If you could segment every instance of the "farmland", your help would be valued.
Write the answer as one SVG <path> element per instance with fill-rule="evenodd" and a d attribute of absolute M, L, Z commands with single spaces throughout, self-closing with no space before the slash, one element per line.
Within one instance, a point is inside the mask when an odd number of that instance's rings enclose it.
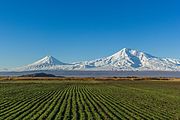
<path fill-rule="evenodd" d="M 108 119 L 112 120 L 127 119 L 160 119 L 165 120 L 180 119 L 180 81 L 143 81 L 145 80 L 137 81 L 122 80 L 120 81 L 103 81 L 91 80 L 87 81 L 83 80 L 37 80 L 27 81 L 19 80 L 11 81 L 0 81 L 0 119 L 3 120 L 32 120 L 54 120 L 52 119 L 61 120 L 68 120 L 66 119 L 78 120 L 95 119 L 100 120 L 100 119 L 104 120 Z"/>

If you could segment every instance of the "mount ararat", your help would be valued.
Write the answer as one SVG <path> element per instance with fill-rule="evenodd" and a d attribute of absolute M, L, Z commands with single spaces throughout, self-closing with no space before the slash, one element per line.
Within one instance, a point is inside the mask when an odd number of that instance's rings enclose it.
<path fill-rule="evenodd" d="M 12 69 L 12 71 L 29 71 L 48 70 L 82 70 L 87 71 L 85 70 L 94 71 L 180 71 L 180 60 L 177 59 L 165 58 L 156 57 L 154 56 L 141 51 L 125 48 L 118 52 L 108 57 L 98 59 L 90 61 L 86 61 L 73 63 L 65 63 L 58 60 L 52 56 L 47 56 L 40 60 L 31 64 L 25 66 Z"/>

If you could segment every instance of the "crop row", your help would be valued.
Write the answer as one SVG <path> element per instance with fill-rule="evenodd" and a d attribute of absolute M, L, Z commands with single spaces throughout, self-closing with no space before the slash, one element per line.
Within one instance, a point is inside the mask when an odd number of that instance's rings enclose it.
<path fill-rule="evenodd" d="M 55 120 L 53 119 L 60 120 L 89 120 L 94 119 L 101 120 L 99 119 L 105 120 L 109 120 L 132 119 L 137 120 L 141 119 L 145 119 L 149 120 L 154 119 L 164 120 L 173 119 L 173 114 L 165 114 L 161 111 L 157 112 L 153 111 L 148 111 L 148 109 L 141 109 L 141 107 L 136 105 L 122 97 L 118 96 L 119 92 L 125 91 L 130 92 L 129 88 L 118 87 L 114 86 L 108 86 L 106 87 L 102 86 L 98 87 L 98 85 L 80 84 L 61 84 L 59 85 L 45 85 L 49 89 L 42 89 L 32 88 L 32 91 L 28 89 L 28 92 L 24 92 L 21 88 L 16 90 L 22 92 L 18 98 L 12 99 L 7 99 L 7 100 L 3 97 L 4 101 L 0 101 L 0 119 L 3 120 L 44 120 Z M 9 94 L 9 89 L 8 92 Z"/>

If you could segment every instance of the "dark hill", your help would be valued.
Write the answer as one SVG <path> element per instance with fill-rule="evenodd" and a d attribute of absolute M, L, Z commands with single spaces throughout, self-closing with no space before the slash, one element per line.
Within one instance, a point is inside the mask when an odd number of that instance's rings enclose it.
<path fill-rule="evenodd" d="M 22 77 L 56 77 L 56 76 L 52 74 L 40 73 L 33 73 L 35 74 L 30 74 L 19 76 Z"/>

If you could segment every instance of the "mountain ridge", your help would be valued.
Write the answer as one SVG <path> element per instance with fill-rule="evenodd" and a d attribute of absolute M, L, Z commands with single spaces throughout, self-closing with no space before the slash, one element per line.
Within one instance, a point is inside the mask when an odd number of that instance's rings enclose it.
<path fill-rule="evenodd" d="M 107 57 L 97 59 L 89 61 L 85 61 L 73 63 L 65 63 L 60 61 L 52 56 L 47 56 L 39 60 L 38 61 L 28 65 L 14 69 L 16 71 L 26 71 L 45 70 L 88 70 L 99 71 L 103 70 L 110 71 L 144 71 L 142 70 L 147 71 L 147 70 L 154 71 L 180 71 L 180 60 L 178 59 L 164 58 L 157 57 L 152 55 L 145 52 L 140 51 L 128 48 L 124 48 L 114 54 Z"/>

